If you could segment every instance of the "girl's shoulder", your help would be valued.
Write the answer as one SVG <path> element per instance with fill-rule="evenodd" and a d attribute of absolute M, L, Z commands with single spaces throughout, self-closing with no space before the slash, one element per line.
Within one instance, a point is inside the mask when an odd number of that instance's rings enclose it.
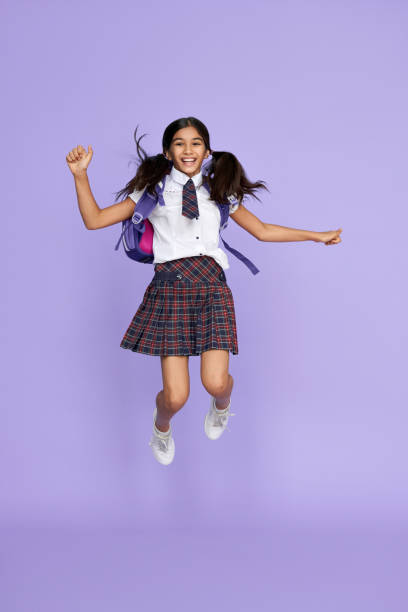
<path fill-rule="evenodd" d="M 137 203 L 145 192 L 147 188 L 147 184 L 143 189 L 139 190 L 135 189 L 130 193 L 128 197 L 129 197 L 136 203 Z M 163 186 L 163 182 L 162 180 L 158 182 L 159 187 L 162 188 Z M 168 181 L 166 181 L 165 190 L 163 191 L 167 191 Z"/>
<path fill-rule="evenodd" d="M 146 189 L 147 186 L 141 190 L 136 190 L 136 189 L 132 192 L 130 193 L 128 197 L 129 197 L 136 203 L 138 202 L 144 193 Z"/>

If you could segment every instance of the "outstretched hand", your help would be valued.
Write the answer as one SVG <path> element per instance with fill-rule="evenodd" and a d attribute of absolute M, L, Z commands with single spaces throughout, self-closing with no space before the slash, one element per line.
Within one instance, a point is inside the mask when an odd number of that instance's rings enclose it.
<path fill-rule="evenodd" d="M 342 232 L 342 228 L 333 231 L 321 232 L 317 232 L 318 235 L 319 236 L 313 239 L 316 242 L 322 242 L 326 245 L 328 245 L 337 244 L 341 242 L 340 233 Z"/>
<path fill-rule="evenodd" d="M 93 151 L 91 145 L 88 145 L 88 153 L 82 145 L 78 145 L 78 146 L 71 150 L 66 157 L 67 163 L 73 175 L 79 174 L 84 172 L 87 168 L 91 160 L 93 155 Z"/>

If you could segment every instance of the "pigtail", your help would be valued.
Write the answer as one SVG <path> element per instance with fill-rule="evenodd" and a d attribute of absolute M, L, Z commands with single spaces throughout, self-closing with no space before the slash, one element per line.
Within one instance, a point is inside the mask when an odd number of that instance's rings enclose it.
<path fill-rule="evenodd" d="M 134 132 L 134 138 L 136 143 L 137 153 L 136 163 L 138 167 L 136 174 L 126 185 L 123 189 L 117 192 L 115 200 L 128 197 L 134 190 L 140 191 L 146 188 L 149 193 L 154 194 L 154 189 L 157 183 L 161 181 L 165 175 L 170 173 L 172 166 L 172 162 L 166 158 L 163 153 L 155 155 L 149 156 L 141 146 L 139 141 L 147 134 L 144 134 L 137 139 L 136 136 L 138 125 Z"/>
<path fill-rule="evenodd" d="M 224 204 L 229 204 L 228 196 L 233 195 L 241 202 L 246 194 L 255 197 L 259 202 L 260 200 L 254 191 L 258 189 L 265 189 L 269 191 L 263 181 L 250 182 L 244 170 L 236 156 L 229 152 L 225 151 L 212 151 L 212 160 L 208 166 L 208 182 L 210 189 L 210 196 L 212 200 Z"/>

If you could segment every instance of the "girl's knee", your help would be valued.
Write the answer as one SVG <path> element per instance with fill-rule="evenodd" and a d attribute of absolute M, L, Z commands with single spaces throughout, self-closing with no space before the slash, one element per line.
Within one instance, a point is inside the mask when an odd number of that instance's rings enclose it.
<path fill-rule="evenodd" d="M 210 380 L 203 381 L 204 386 L 206 389 L 212 396 L 217 397 L 223 396 L 223 395 L 232 390 L 233 383 L 233 379 L 231 375 L 227 373 L 227 376 L 218 377 L 213 375 Z"/>
<path fill-rule="evenodd" d="M 171 391 L 169 392 L 164 392 L 163 396 L 164 404 L 165 409 L 170 413 L 174 414 L 180 410 L 184 405 L 187 401 L 189 394 L 188 392 L 181 392 Z"/>

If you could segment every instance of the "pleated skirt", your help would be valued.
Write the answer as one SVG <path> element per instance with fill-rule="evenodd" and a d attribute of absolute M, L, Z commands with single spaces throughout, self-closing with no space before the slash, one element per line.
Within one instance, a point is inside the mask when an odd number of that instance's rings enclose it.
<path fill-rule="evenodd" d="M 238 355 L 237 330 L 233 295 L 226 281 L 225 272 L 213 257 L 205 255 L 181 258 L 154 265 L 155 274 L 161 272 L 177 272 L 178 279 L 174 280 L 152 279 L 145 291 L 143 298 L 120 343 L 120 347 L 136 352 L 152 355 L 199 355 L 206 350 L 215 349 L 223 349 Z"/>

